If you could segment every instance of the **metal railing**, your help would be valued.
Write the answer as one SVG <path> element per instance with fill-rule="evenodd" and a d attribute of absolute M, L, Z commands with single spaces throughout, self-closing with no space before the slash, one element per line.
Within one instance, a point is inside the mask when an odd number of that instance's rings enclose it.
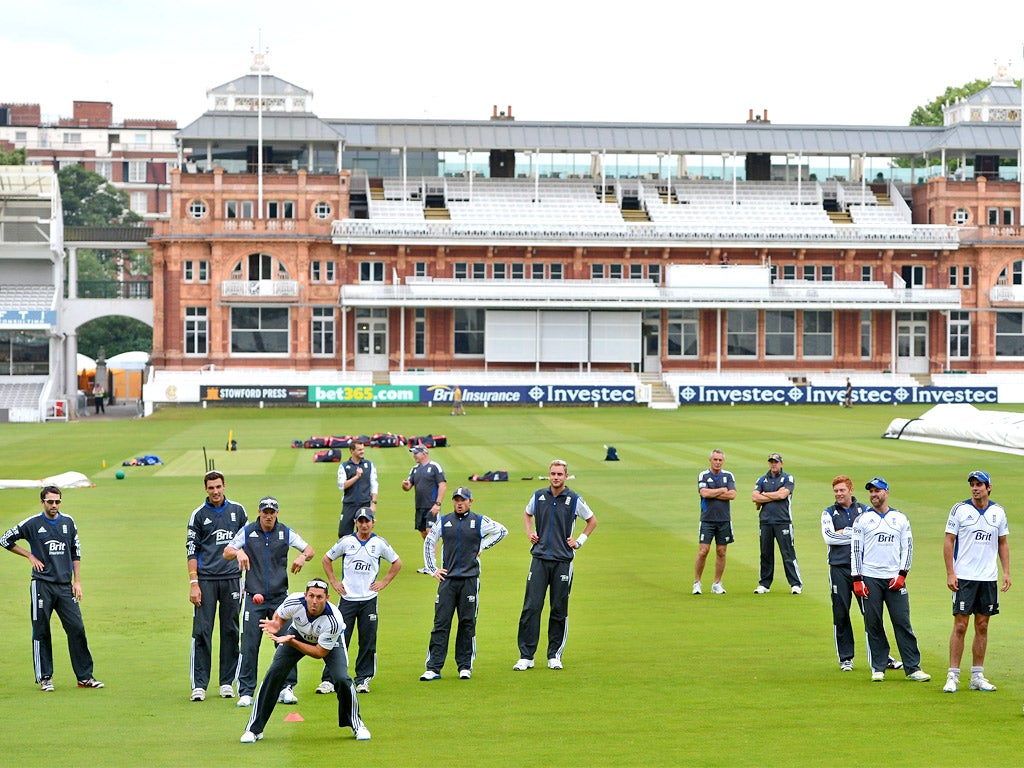
<path fill-rule="evenodd" d="M 88 299 L 153 299 L 153 284 L 151 280 L 136 280 L 128 281 L 106 280 L 79 280 L 77 284 L 77 298 Z"/>

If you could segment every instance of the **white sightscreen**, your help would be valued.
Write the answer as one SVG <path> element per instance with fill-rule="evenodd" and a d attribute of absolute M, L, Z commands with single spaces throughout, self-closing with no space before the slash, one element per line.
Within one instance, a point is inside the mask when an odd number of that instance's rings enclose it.
<path fill-rule="evenodd" d="M 533 311 L 488 310 L 486 314 L 485 358 L 489 362 L 519 362 L 580 363 L 591 362 L 640 363 L 642 351 L 641 312 Z"/>
<path fill-rule="evenodd" d="M 586 362 L 588 358 L 588 313 L 584 311 L 540 311 L 540 362 L 570 363 Z"/>
<path fill-rule="evenodd" d="M 533 311 L 512 311 L 490 310 L 486 312 L 485 357 L 488 362 L 535 362 L 537 358 L 537 313 Z"/>
<path fill-rule="evenodd" d="M 640 363 L 642 354 L 642 318 L 639 311 L 624 312 L 593 312 L 590 316 L 591 349 L 590 362 L 626 363 Z"/>

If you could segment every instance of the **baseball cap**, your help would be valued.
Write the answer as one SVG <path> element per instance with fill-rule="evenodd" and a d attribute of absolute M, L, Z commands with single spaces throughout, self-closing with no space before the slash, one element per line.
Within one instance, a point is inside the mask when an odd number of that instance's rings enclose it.
<path fill-rule="evenodd" d="M 991 485 L 990 475 L 986 472 L 981 470 L 975 470 L 970 473 L 968 477 L 968 481 L 974 479 L 986 485 Z"/>
<path fill-rule="evenodd" d="M 428 453 L 428 449 L 422 445 L 418 445 L 409 449 L 410 452 L 414 454 L 424 453 Z"/>
<path fill-rule="evenodd" d="M 279 511 L 279 504 L 277 498 L 270 496 L 265 497 L 261 498 L 258 504 L 259 511 L 268 510 Z"/>
<path fill-rule="evenodd" d="M 453 499 L 460 497 L 468 500 L 472 500 L 472 494 L 469 488 L 464 486 L 460 486 L 455 489 L 452 496 Z"/>
<path fill-rule="evenodd" d="M 889 486 L 885 479 L 876 476 L 865 485 L 865 489 L 868 490 L 875 488 L 881 490 L 889 490 Z"/>
<path fill-rule="evenodd" d="M 365 518 L 371 521 L 375 520 L 375 516 L 372 508 L 368 507 L 360 507 L 357 511 L 354 519 Z"/>
<path fill-rule="evenodd" d="M 782 462 L 783 460 L 782 455 L 776 452 L 774 452 L 768 455 L 768 461 L 775 461 Z"/>

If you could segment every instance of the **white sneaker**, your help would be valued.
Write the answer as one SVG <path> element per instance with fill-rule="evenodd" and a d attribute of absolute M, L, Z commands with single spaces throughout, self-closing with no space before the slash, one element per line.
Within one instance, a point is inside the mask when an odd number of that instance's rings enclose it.
<path fill-rule="evenodd" d="M 556 670 L 563 670 L 563 665 L 559 658 L 552 658 L 548 660 L 547 665 L 549 669 Z"/>
<path fill-rule="evenodd" d="M 791 593 L 795 595 L 798 595 L 802 593 L 802 586 L 800 585 L 794 585 L 791 589 Z"/>
<path fill-rule="evenodd" d="M 229 699 L 234 697 L 234 691 L 232 685 L 221 685 L 219 691 L 220 697 Z"/>
<path fill-rule="evenodd" d="M 441 679 L 441 674 L 432 670 L 427 670 L 419 677 L 420 681 L 432 681 L 436 680 Z"/>
<path fill-rule="evenodd" d="M 871 682 L 884 682 L 885 676 L 884 671 L 873 671 L 871 677 Z"/>
<path fill-rule="evenodd" d="M 194 688 L 191 693 L 190 700 L 194 702 L 200 702 L 205 700 L 206 694 L 205 689 L 201 688 Z"/>
<path fill-rule="evenodd" d="M 977 690 L 987 692 L 995 691 L 998 688 L 986 679 L 981 674 L 972 676 L 969 688 L 971 690 Z"/>
<path fill-rule="evenodd" d="M 719 582 L 713 582 L 711 589 L 712 594 L 726 594 L 726 590 L 725 590 L 723 585 Z"/>
<path fill-rule="evenodd" d="M 240 739 L 240 743 L 253 743 L 263 739 L 263 732 L 256 734 L 251 731 L 247 731 L 242 734 Z"/>
<path fill-rule="evenodd" d="M 534 662 L 532 659 L 520 658 L 514 665 L 512 669 L 515 671 L 524 671 L 534 667 Z"/>
<path fill-rule="evenodd" d="M 770 588 L 766 587 L 762 585 L 758 585 L 758 587 L 754 591 L 755 594 L 766 594 L 770 592 Z"/>
<path fill-rule="evenodd" d="M 853 659 L 848 659 L 840 662 L 840 670 L 846 672 L 853 671 L 854 667 Z"/>
<path fill-rule="evenodd" d="M 252 697 L 248 695 L 241 695 L 236 704 L 237 707 L 243 708 L 252 706 Z"/>
<path fill-rule="evenodd" d="M 942 689 L 943 693 L 955 693 L 958 691 L 959 677 L 953 673 L 949 673 Z"/>
<path fill-rule="evenodd" d="M 465 680 L 471 679 L 472 675 L 471 669 L 463 669 L 459 671 L 459 678 Z"/>
<path fill-rule="evenodd" d="M 698 595 L 702 594 L 702 585 L 700 581 L 694 581 L 693 587 L 692 594 Z"/>
<path fill-rule="evenodd" d="M 922 670 L 919 669 L 911 673 L 906 676 L 908 680 L 916 682 L 925 682 L 930 680 L 931 678 L 930 674 L 926 673 Z"/>
<path fill-rule="evenodd" d="M 286 686 L 281 691 L 279 697 L 279 702 L 285 704 L 294 704 L 298 703 L 298 697 L 295 695 L 291 686 Z"/>
<path fill-rule="evenodd" d="M 431 575 L 430 571 L 426 568 L 424 567 L 417 570 L 417 573 L 427 575 Z"/>
<path fill-rule="evenodd" d="M 369 680 L 366 680 L 358 684 L 357 684 L 355 689 L 357 693 L 363 693 L 368 694 L 370 691 L 370 687 Z"/>
<path fill-rule="evenodd" d="M 330 681 L 322 681 L 315 690 L 315 694 L 331 694 L 335 692 L 334 684 Z"/>
<path fill-rule="evenodd" d="M 365 741 L 371 740 L 371 735 L 369 730 L 363 724 L 358 727 L 353 729 L 354 736 L 356 740 Z"/>

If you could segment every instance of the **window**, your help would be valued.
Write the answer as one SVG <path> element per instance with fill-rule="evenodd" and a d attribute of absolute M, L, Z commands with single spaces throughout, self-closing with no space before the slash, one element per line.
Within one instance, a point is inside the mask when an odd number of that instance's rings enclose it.
<path fill-rule="evenodd" d="M 184 282 L 189 283 L 196 282 L 196 271 L 197 262 L 190 260 L 185 260 L 182 266 L 183 278 Z M 209 264 L 205 260 L 197 263 L 204 268 Z"/>
<path fill-rule="evenodd" d="M 525 264 L 522 262 L 514 262 L 510 265 L 511 273 L 511 278 L 514 280 L 520 280 L 525 279 Z"/>
<path fill-rule="evenodd" d="M 496 280 L 502 280 L 507 279 L 507 264 L 499 262 L 492 264 L 492 277 Z"/>
<path fill-rule="evenodd" d="M 207 207 L 205 202 L 201 200 L 194 200 L 189 203 L 188 212 L 191 217 L 195 219 L 201 219 L 205 217 L 207 212 Z"/>
<path fill-rule="evenodd" d="M 949 347 L 948 352 L 948 358 L 970 358 L 970 313 L 962 311 L 952 311 L 949 313 L 948 330 Z"/>
<path fill-rule="evenodd" d="M 595 280 L 604 279 L 604 265 L 599 263 L 591 263 L 591 279 Z"/>
<path fill-rule="evenodd" d="M 294 201 L 282 201 L 282 213 L 281 217 L 285 219 L 295 219 L 295 205 Z"/>
<path fill-rule="evenodd" d="M 869 360 L 872 356 L 872 326 L 871 313 L 868 309 L 861 312 L 860 333 L 860 355 L 861 359 Z"/>
<path fill-rule="evenodd" d="M 861 282 L 869 282 L 873 281 L 873 265 L 861 265 Z"/>
<path fill-rule="evenodd" d="M 422 357 L 426 355 L 426 309 L 421 307 L 414 309 L 413 346 L 413 355 L 417 357 Z"/>
<path fill-rule="evenodd" d="M 796 265 L 791 264 L 789 265 L 782 265 L 782 280 L 788 281 L 789 280 L 796 280 Z"/>
<path fill-rule="evenodd" d="M 332 209 L 329 203 L 321 201 L 321 202 L 316 203 L 313 209 L 313 213 L 314 217 L 321 220 L 325 220 L 329 218 L 332 212 Z"/>
<path fill-rule="evenodd" d="M 453 277 L 456 279 L 468 279 L 468 263 L 464 262 L 455 262 L 453 265 Z"/>
<path fill-rule="evenodd" d="M 27 142 L 27 131 L 15 131 L 15 142 L 19 147 L 24 146 Z"/>
<path fill-rule="evenodd" d="M 1022 285 L 1024 282 L 1024 260 L 1017 260 L 1001 271 L 997 279 L 997 285 Z"/>
<path fill-rule="evenodd" d="M 966 265 L 962 267 L 962 279 L 961 283 L 962 287 L 966 288 L 971 287 L 972 283 L 972 275 L 971 266 Z"/>
<path fill-rule="evenodd" d="M 266 217 L 269 219 L 273 219 L 280 218 L 280 212 L 281 210 L 279 201 L 266 201 Z"/>
<path fill-rule="evenodd" d="M 332 260 L 324 261 L 324 279 L 326 283 L 333 284 L 336 280 L 336 263 Z"/>
<path fill-rule="evenodd" d="M 804 358 L 831 358 L 833 354 L 833 314 L 828 311 L 809 311 L 805 310 L 802 314 L 803 333 L 802 338 L 803 349 L 802 353 Z"/>
<path fill-rule="evenodd" d="M 966 225 L 970 220 L 970 212 L 963 208 L 958 208 L 953 212 L 952 217 L 953 224 L 959 226 Z"/>
<path fill-rule="evenodd" d="M 128 163 L 128 183 L 145 183 L 147 180 L 146 170 L 147 162 L 144 160 L 130 160 Z"/>
<path fill-rule="evenodd" d="M 286 355 L 289 350 L 289 311 L 287 307 L 232 307 L 231 312 L 231 353 L 247 355 L 273 354 Z"/>
<path fill-rule="evenodd" d="M 795 357 L 795 311 L 790 310 L 786 311 L 765 311 L 765 357 Z"/>
<path fill-rule="evenodd" d="M 553 263 L 549 265 L 549 279 L 554 280 L 559 280 L 563 279 L 563 264 L 559 263 Z"/>
<path fill-rule="evenodd" d="M 254 253 L 247 256 L 248 280 L 253 281 L 273 279 L 273 257 L 268 254 L 260 253 Z"/>
<path fill-rule="evenodd" d="M 206 307 L 186 307 L 184 321 L 184 351 L 186 355 L 206 355 L 208 351 L 208 315 Z"/>
<path fill-rule="evenodd" d="M 200 260 L 197 262 L 198 274 L 198 282 L 203 283 L 209 283 L 209 260 Z"/>
<path fill-rule="evenodd" d="M 727 314 L 727 355 L 731 357 L 756 357 L 758 352 L 757 337 L 757 310 L 730 310 Z"/>
<path fill-rule="evenodd" d="M 63 135 L 63 144 L 80 144 L 82 139 L 81 133 L 77 132 L 65 132 Z"/>
<path fill-rule="evenodd" d="M 149 144 L 149 138 L 148 134 L 144 133 L 135 133 L 133 139 L 134 137 L 134 144 L 137 146 L 144 146 Z"/>
<path fill-rule="evenodd" d="M 772 264 L 770 267 L 770 282 L 772 283 L 776 282 L 779 278 L 779 270 L 778 265 Z"/>
<path fill-rule="evenodd" d="M 631 263 L 629 266 L 629 278 L 632 280 L 643 280 L 643 265 L 638 263 Z"/>
<path fill-rule="evenodd" d="M 311 261 L 310 266 L 310 282 L 317 283 L 321 282 L 321 276 L 322 274 L 320 261 Z"/>
<path fill-rule="evenodd" d="M 660 264 L 648 264 L 648 279 L 656 284 L 660 284 L 661 278 L 661 273 Z"/>
<path fill-rule="evenodd" d="M 699 310 L 669 310 L 667 324 L 667 357 L 697 357 L 699 352 L 698 346 L 699 332 Z"/>
<path fill-rule="evenodd" d="M 608 275 L 609 279 L 620 280 L 623 278 L 623 265 L 619 263 L 613 263 L 608 265 Z"/>
<path fill-rule="evenodd" d="M 314 283 L 319 283 L 323 282 L 330 283 L 335 283 L 335 261 L 323 261 L 315 260 L 310 262 L 310 281 Z"/>
<path fill-rule="evenodd" d="M 904 265 L 901 269 L 901 277 L 905 282 L 907 288 L 925 288 L 925 267 L 922 265 Z"/>
<path fill-rule="evenodd" d="M 834 281 L 834 265 L 822 265 L 820 268 L 820 279 L 824 282 L 830 282 Z"/>
<path fill-rule="evenodd" d="M 225 219 L 233 219 L 238 218 L 238 201 L 225 201 Z"/>
<path fill-rule="evenodd" d="M 542 262 L 533 262 L 531 265 L 531 278 L 537 280 L 542 280 L 545 278 L 546 270 L 546 265 Z"/>
<path fill-rule="evenodd" d="M 802 268 L 802 279 L 806 281 L 812 281 L 816 280 L 816 265 L 809 264 L 805 264 Z"/>
<path fill-rule="evenodd" d="M 414 263 L 414 277 L 428 277 L 428 269 L 427 262 L 422 261 L 418 261 Z"/>
<path fill-rule="evenodd" d="M 1003 213 L 1002 222 L 1004 226 L 1014 226 L 1014 208 L 1004 208 L 1002 212 Z"/>
<path fill-rule="evenodd" d="M 454 318 L 454 354 L 461 355 L 483 356 L 484 350 L 485 310 L 479 309 L 456 308 Z"/>
<path fill-rule="evenodd" d="M 240 201 L 240 218 L 246 219 L 250 219 L 254 218 L 254 205 L 253 201 Z"/>
<path fill-rule="evenodd" d="M 956 287 L 958 284 L 958 273 L 959 271 L 957 266 L 954 265 L 949 267 L 949 287 Z"/>
<path fill-rule="evenodd" d="M 144 191 L 139 192 L 132 192 L 130 195 L 130 207 L 132 211 L 138 214 L 145 214 L 148 210 L 148 194 Z"/>
<path fill-rule="evenodd" d="M 999 224 L 999 209 L 995 207 L 989 207 L 987 210 L 987 221 L 988 225 L 995 226 Z"/>
<path fill-rule="evenodd" d="M 1024 357 L 1024 313 L 1019 312 L 996 312 L 996 357 Z"/>
<path fill-rule="evenodd" d="M 360 282 L 365 283 L 384 283 L 384 262 L 380 261 L 371 262 L 367 261 L 365 262 L 360 262 Z"/>
<path fill-rule="evenodd" d="M 112 165 L 111 161 L 97 161 L 95 164 L 95 172 L 107 181 L 113 181 Z"/>
<path fill-rule="evenodd" d="M 311 330 L 311 353 L 315 356 L 333 356 L 335 349 L 335 329 L 334 308 L 330 306 L 312 307 Z"/>
<path fill-rule="evenodd" d="M 486 262 L 475 262 L 472 266 L 472 275 L 473 279 L 486 279 L 487 273 L 487 266 Z"/>

